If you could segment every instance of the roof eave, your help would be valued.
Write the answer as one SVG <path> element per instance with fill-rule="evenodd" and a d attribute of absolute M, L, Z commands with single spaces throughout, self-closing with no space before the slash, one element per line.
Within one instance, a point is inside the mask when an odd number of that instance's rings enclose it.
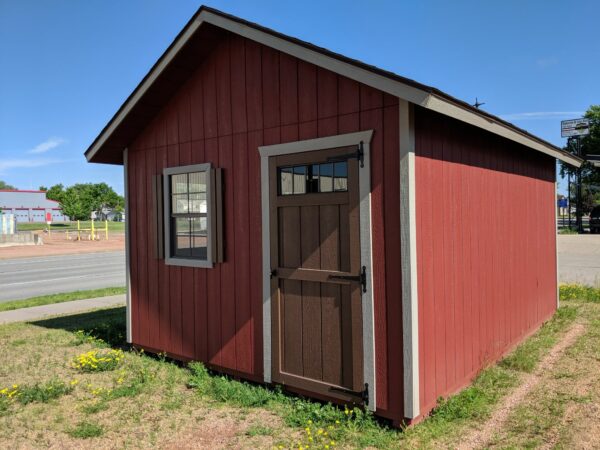
<path fill-rule="evenodd" d="M 208 23 L 339 74 L 426 108 L 489 131 L 561 160 L 576 167 L 582 164 L 582 160 L 541 139 L 526 132 L 503 120 L 469 105 L 433 88 L 348 58 L 299 40 L 213 9 L 202 6 L 190 20 L 90 146 L 85 153 L 88 162 L 105 162 L 122 165 L 122 159 L 103 161 L 96 156 L 115 130 L 160 74 L 168 65 L 191 37 L 204 23 Z"/>

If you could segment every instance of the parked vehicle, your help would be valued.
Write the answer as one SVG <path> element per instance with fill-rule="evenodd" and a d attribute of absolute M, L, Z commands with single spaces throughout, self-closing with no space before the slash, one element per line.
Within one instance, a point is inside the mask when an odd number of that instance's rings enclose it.
<path fill-rule="evenodd" d="M 591 234 L 600 233 L 600 205 L 598 205 L 591 210 L 589 224 Z"/>

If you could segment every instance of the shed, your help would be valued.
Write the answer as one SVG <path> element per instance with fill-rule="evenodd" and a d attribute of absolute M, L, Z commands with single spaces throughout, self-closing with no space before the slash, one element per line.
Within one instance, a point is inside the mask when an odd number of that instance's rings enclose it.
<path fill-rule="evenodd" d="M 257 382 L 279 384 L 289 390 L 320 399 L 361 404 L 397 424 L 419 420 L 435 406 L 437 399 L 465 387 L 481 368 L 499 358 L 552 316 L 557 307 L 555 159 L 579 166 L 581 161 L 542 139 L 435 89 L 207 7 L 201 7 L 85 152 L 88 162 L 124 165 L 127 209 L 127 336 L 132 345 L 187 361 L 197 359 L 217 371 Z"/>

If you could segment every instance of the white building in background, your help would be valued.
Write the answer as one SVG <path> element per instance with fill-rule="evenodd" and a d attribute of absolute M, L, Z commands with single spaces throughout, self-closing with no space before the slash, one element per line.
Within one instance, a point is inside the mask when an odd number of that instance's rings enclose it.
<path fill-rule="evenodd" d="M 46 213 L 50 213 L 53 222 L 64 222 L 70 220 L 63 214 L 58 202 L 47 199 L 45 191 L 17 190 L 0 190 L 0 212 L 4 214 L 13 214 L 19 223 L 28 222 L 46 222 Z"/>

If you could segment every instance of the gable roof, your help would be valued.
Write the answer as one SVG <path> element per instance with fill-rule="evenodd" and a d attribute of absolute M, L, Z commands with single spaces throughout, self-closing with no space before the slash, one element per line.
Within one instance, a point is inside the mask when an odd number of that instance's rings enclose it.
<path fill-rule="evenodd" d="M 342 55 L 208 7 L 202 6 L 177 36 L 85 152 L 88 162 L 123 164 L 122 151 L 144 128 L 180 85 L 193 71 L 202 60 L 201 56 L 211 51 L 223 30 L 239 35 L 359 82 L 365 84 L 423 107 L 465 122 L 559 159 L 577 167 L 583 163 L 581 159 L 538 137 L 500 118 L 474 107 L 439 90 L 393 73 Z"/>

